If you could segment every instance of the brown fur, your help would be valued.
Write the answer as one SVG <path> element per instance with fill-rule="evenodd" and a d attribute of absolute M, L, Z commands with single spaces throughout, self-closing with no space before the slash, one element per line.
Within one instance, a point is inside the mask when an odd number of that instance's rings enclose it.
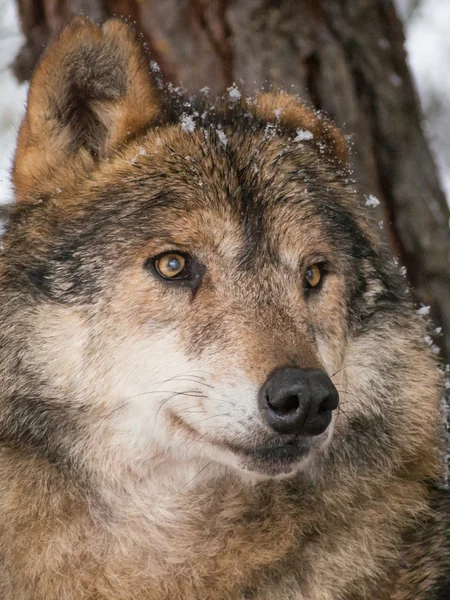
<path fill-rule="evenodd" d="M 313 111 L 293 97 L 282 91 L 277 94 L 271 94 L 265 93 L 261 94 L 256 98 L 255 105 L 256 112 L 266 119 L 270 122 L 277 118 L 291 127 L 310 132 L 320 145 L 323 152 L 333 155 L 343 162 L 347 162 L 348 158 L 348 150 L 344 135 L 331 121 L 322 115 L 318 115 Z"/>
<path fill-rule="evenodd" d="M 15 162 L 13 176 L 18 200 L 25 198 L 30 191 L 44 195 L 53 193 L 55 188 L 72 181 L 93 168 L 96 160 L 107 155 L 157 115 L 158 107 L 155 93 L 149 83 L 149 76 L 144 55 L 134 40 L 130 29 L 120 20 L 111 20 L 101 29 L 79 17 L 75 17 L 42 61 L 34 76 L 34 84 L 30 90 L 28 109 L 19 134 L 17 150 L 21 160 Z M 90 60 L 93 71 L 92 93 L 85 89 L 86 65 Z M 87 104 L 80 109 L 80 99 Z M 66 121 L 69 126 L 63 127 L 60 121 Z M 67 161 L 71 163 L 71 168 L 67 168 Z"/>
<path fill-rule="evenodd" d="M 343 134 L 288 95 L 263 95 L 245 106 L 187 108 L 177 96 L 164 99 L 148 76 L 142 53 L 125 24 L 112 20 L 101 29 L 77 18 L 46 53 L 34 77 L 15 158 L 14 181 L 20 201 L 12 214 L 0 260 L 0 600 L 244 600 L 441 600 L 450 578 L 449 500 L 432 486 L 440 470 L 437 442 L 441 380 L 423 339 L 426 328 L 409 300 L 398 271 L 384 252 L 348 179 Z M 240 450 L 274 442 L 260 422 L 254 395 L 274 369 L 287 365 L 322 368 L 331 376 L 341 396 L 332 436 L 312 447 L 311 458 L 297 470 L 255 475 L 256 465 Z M 173 248 L 198 256 L 201 285 L 190 288 L 160 282 L 146 261 Z M 299 272 L 319 259 L 328 265 L 323 289 L 308 297 Z M 294 141 L 299 130 L 310 130 L 312 137 Z"/>

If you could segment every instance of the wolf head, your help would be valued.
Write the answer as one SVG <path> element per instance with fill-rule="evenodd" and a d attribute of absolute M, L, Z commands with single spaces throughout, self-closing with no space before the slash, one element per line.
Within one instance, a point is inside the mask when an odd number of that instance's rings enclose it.
<path fill-rule="evenodd" d="M 77 17 L 45 54 L 32 81 L 25 119 L 21 127 L 13 173 L 18 202 L 9 223 L 0 264 L 0 338 L 1 353 L 0 442 L 19 451 L 35 453 L 63 468 L 113 479 L 132 473 L 141 478 L 160 466 L 219 465 L 271 477 L 299 472 L 318 478 L 348 472 L 407 470 L 410 477 L 428 476 L 434 469 L 435 430 L 439 400 L 436 371 L 422 341 L 422 326 L 409 303 L 400 274 L 383 249 L 349 176 L 344 138 L 333 125 L 286 94 L 265 94 L 245 102 L 236 90 L 219 103 L 185 102 L 177 90 L 166 89 L 149 75 L 147 62 L 129 28 L 117 19 L 100 28 Z"/>

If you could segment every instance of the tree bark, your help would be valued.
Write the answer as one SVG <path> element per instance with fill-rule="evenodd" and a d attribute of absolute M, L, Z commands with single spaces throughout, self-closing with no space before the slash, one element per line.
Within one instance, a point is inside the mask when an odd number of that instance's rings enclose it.
<path fill-rule="evenodd" d="M 207 85 L 213 94 L 219 94 L 235 82 L 248 94 L 267 84 L 298 94 L 315 107 L 325 111 L 350 137 L 352 167 L 362 194 L 374 194 L 382 203 L 376 210 L 394 251 L 405 266 L 419 301 L 432 307 L 432 317 L 442 328 L 442 336 L 436 340 L 447 359 L 450 355 L 450 257 L 449 210 L 442 192 L 433 159 L 421 126 L 421 110 L 406 61 L 402 27 L 390 0 L 159 0 L 17 0 L 22 28 L 27 41 L 12 66 L 19 80 L 29 78 L 45 46 L 72 14 L 80 12 L 100 22 L 113 15 L 120 15 L 134 23 L 143 36 L 151 56 L 159 64 L 165 78 L 175 85 L 183 84 L 189 95 Z"/>

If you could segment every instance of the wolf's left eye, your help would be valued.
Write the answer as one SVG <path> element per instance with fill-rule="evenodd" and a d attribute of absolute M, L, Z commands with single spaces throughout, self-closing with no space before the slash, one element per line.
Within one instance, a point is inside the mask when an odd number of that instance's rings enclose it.
<path fill-rule="evenodd" d="M 155 271 L 163 278 L 169 280 L 180 279 L 184 279 L 190 276 L 189 262 L 187 257 L 177 253 L 168 253 L 158 257 L 154 261 Z"/>
<path fill-rule="evenodd" d="M 322 280 L 322 270 L 319 264 L 311 264 L 307 269 L 305 275 L 305 283 L 308 288 L 316 288 Z"/>

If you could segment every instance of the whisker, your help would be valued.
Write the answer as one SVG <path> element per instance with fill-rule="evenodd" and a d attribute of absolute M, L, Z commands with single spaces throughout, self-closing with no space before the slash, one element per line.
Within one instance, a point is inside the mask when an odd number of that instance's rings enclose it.
<path fill-rule="evenodd" d="M 339 394 L 343 394 L 351 397 L 354 398 L 359 401 L 360 399 L 360 397 L 352 393 L 342 389 L 336 388 Z"/>
<path fill-rule="evenodd" d="M 184 489 L 189 485 L 198 477 L 211 465 L 213 461 L 210 461 L 210 462 L 206 464 L 206 466 L 201 469 L 195 476 L 180 488 L 176 493 L 174 497 L 175 497 Z"/>
<path fill-rule="evenodd" d="M 193 375 L 191 375 L 188 377 L 184 377 L 180 376 L 176 376 L 163 381 L 154 389 L 157 390 L 160 386 L 173 381 L 182 382 L 186 382 L 197 383 L 205 387 L 212 388 L 213 388 L 213 386 L 204 382 L 202 377 Z"/>
<path fill-rule="evenodd" d="M 342 408 L 341 406 L 338 406 L 338 412 L 340 412 L 346 416 L 348 418 L 350 418 L 348 413 L 343 409 Z"/>
<path fill-rule="evenodd" d="M 332 378 L 339 373 L 345 369 L 352 366 L 362 366 L 358 363 L 350 363 L 346 365 L 345 365 L 339 369 L 334 373 L 329 377 Z"/>
<path fill-rule="evenodd" d="M 192 423 L 194 425 L 211 419 L 220 417 L 221 416 L 230 416 L 226 413 L 216 413 L 218 414 L 208 416 L 201 419 L 199 419 Z"/>
<path fill-rule="evenodd" d="M 157 410 L 155 417 L 155 421 L 157 420 L 159 413 L 165 404 L 169 401 L 175 397 L 180 396 L 194 397 L 201 398 L 205 398 L 205 396 L 189 392 L 174 392 L 168 397 L 163 400 L 160 404 Z"/>
<path fill-rule="evenodd" d="M 198 437 L 193 438 L 190 443 L 190 447 L 191 447 L 205 438 L 210 434 L 210 432 L 206 432 L 204 433 Z M 215 432 L 221 432 L 228 429 L 228 425 L 224 425 L 215 429 Z"/>
<path fill-rule="evenodd" d="M 184 395 L 188 397 L 201 398 L 206 398 L 206 396 L 200 392 L 197 392 L 197 390 L 188 390 L 184 392 L 176 392 L 168 390 L 154 390 L 140 393 L 126 398 L 117 406 L 108 413 L 104 417 L 100 423 L 99 427 L 103 424 L 105 420 L 109 418 L 114 414 L 124 408 L 130 400 L 140 397 L 153 394 L 162 394 L 167 393 L 172 394 L 161 402 L 164 403 L 174 397 L 178 395 Z M 162 406 L 160 405 L 158 412 Z"/>

